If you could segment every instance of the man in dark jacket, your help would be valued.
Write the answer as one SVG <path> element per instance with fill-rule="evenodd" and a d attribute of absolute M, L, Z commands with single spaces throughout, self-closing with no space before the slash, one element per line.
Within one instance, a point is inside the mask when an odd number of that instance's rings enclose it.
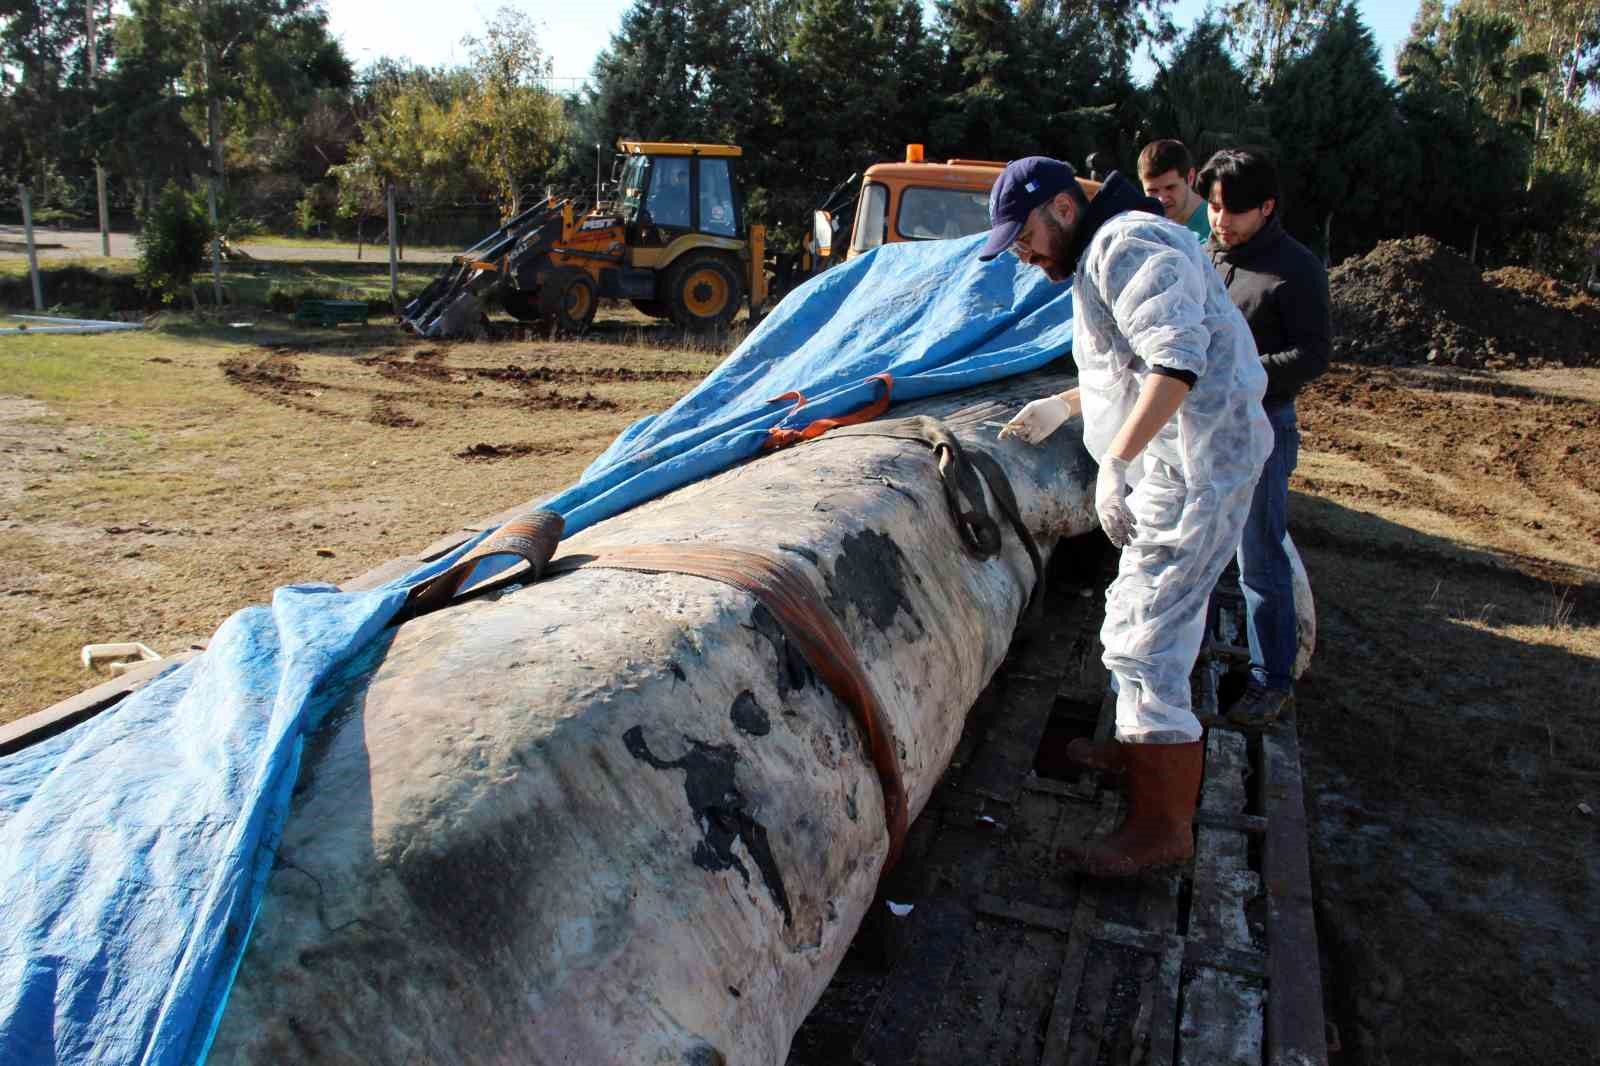
<path fill-rule="evenodd" d="M 1291 561 L 1286 547 L 1288 479 L 1296 464 L 1299 440 L 1295 404 L 1297 390 L 1326 370 L 1332 343 L 1327 274 L 1320 260 L 1284 230 L 1278 213 L 1279 193 L 1277 174 L 1271 161 L 1256 149 L 1227 149 L 1212 155 L 1199 174 L 1199 189 L 1207 204 L 1212 233 L 1207 247 L 1231 298 L 1248 322 L 1269 380 L 1263 404 L 1275 435 L 1274 448 L 1257 485 L 1238 554 L 1252 663 L 1247 690 L 1226 712 L 1229 722 L 1255 728 L 1275 722 L 1291 699 L 1298 635 Z"/>

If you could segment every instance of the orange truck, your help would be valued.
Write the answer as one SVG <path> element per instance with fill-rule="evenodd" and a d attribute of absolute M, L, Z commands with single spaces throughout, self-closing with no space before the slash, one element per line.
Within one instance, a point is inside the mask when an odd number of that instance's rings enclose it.
<path fill-rule="evenodd" d="M 904 162 L 876 163 L 865 171 L 855 205 L 855 214 L 848 249 L 837 248 L 840 224 L 831 211 L 817 211 L 809 244 L 824 262 L 858 256 L 883 244 L 904 241 L 946 239 L 973 235 L 989 228 L 988 202 L 990 190 L 1005 164 L 997 161 L 953 159 L 943 162 L 925 160 L 923 144 L 909 144 Z"/>

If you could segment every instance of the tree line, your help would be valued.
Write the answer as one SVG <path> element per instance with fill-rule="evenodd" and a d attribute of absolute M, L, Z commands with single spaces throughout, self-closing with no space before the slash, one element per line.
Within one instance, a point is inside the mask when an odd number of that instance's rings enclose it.
<path fill-rule="evenodd" d="M 749 213 L 792 241 L 816 201 L 845 176 L 923 142 L 930 157 L 1005 159 L 1043 152 L 1081 163 L 1090 151 L 1107 152 L 1130 173 L 1139 147 L 1157 137 L 1181 138 L 1200 160 L 1218 147 L 1250 143 L 1270 150 L 1285 176 L 1284 220 L 1298 237 L 1336 261 L 1390 237 L 1427 233 L 1486 263 L 1520 262 L 1576 275 L 1600 237 L 1600 0 L 1424 0 L 1393 68 L 1348 0 L 1230 0 L 1179 33 L 1166 0 L 829 0 L 635 0 L 580 93 L 551 91 L 549 50 L 527 15 L 505 8 L 467 40 L 467 63 L 433 69 L 389 58 L 354 71 L 312 0 L 132 0 L 118 16 L 88 0 L 0 0 L 0 193 L 26 181 L 45 217 L 92 218 L 94 160 L 109 169 L 120 210 L 141 212 L 168 181 L 197 187 L 217 175 L 226 227 L 347 233 L 380 215 L 384 189 L 393 182 L 413 219 L 447 219 L 464 205 L 492 204 L 504 216 L 549 190 L 592 199 L 597 159 L 605 172 L 617 137 L 740 143 Z M 1135 80 L 1134 58 L 1151 45 L 1163 56 L 1147 84 Z M 86 33 L 95 18 L 99 63 L 90 66 Z M 435 239 L 471 239 L 471 229 Z"/>

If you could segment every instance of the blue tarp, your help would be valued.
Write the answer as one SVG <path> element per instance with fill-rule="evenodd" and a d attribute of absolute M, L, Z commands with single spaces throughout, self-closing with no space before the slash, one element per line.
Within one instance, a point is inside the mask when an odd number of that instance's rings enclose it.
<path fill-rule="evenodd" d="M 358 654 L 381 655 L 383 635 L 409 587 L 449 566 L 469 545 L 378 590 L 346 593 L 322 584 L 277 589 L 270 606 L 242 609 L 221 626 L 205 652 L 82 725 L 0 761 L 0 1056 L 5 1062 L 178 1064 L 203 1061 L 244 950 L 287 812 L 304 739 L 340 697 L 329 680 Z M 981 265 L 974 239 L 889 246 L 824 273 L 790 296 L 700 385 L 667 411 L 631 425 L 569 488 L 544 504 L 564 514 L 569 534 L 758 453 L 769 428 L 846 414 L 871 402 L 881 387 L 870 376 L 892 373 L 896 402 L 933 395 L 1036 369 L 1068 350 L 1072 310 L 1068 292 L 1008 256 Z M 791 389 L 807 396 L 803 410 L 766 401 Z"/>

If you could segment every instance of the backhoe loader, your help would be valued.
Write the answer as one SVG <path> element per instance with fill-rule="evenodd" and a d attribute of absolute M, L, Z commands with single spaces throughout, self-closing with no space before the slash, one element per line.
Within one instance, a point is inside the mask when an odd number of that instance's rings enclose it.
<path fill-rule="evenodd" d="M 590 325 L 600 298 L 627 299 L 644 312 L 690 329 L 725 328 L 743 302 L 758 314 L 769 298 L 765 259 L 765 226 L 746 224 L 736 165 L 743 151 L 738 146 L 620 140 L 617 175 L 611 197 L 580 216 L 572 199 L 547 199 L 526 210 L 450 262 L 436 279 L 402 308 L 402 322 L 423 336 L 460 336 L 481 332 L 487 312 L 496 302 L 518 320 L 549 323 L 562 332 L 579 333 Z"/>

